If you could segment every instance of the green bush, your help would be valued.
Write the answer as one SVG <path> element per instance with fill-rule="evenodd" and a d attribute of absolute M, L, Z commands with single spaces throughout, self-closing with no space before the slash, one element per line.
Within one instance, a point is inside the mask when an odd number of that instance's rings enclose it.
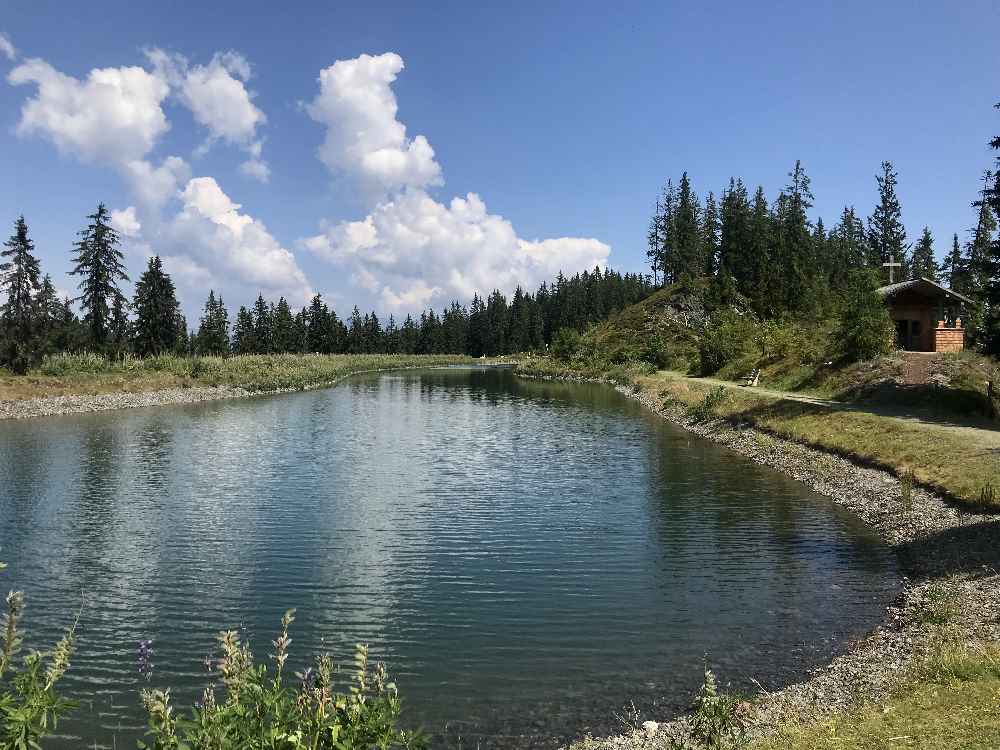
<path fill-rule="evenodd" d="M 58 694 L 56 687 L 69 666 L 74 644 L 75 624 L 68 630 L 51 651 L 46 653 L 30 650 L 17 665 L 23 640 L 18 625 L 24 609 L 24 595 L 18 591 L 11 591 L 6 598 L 6 612 L 0 620 L 0 748 L 7 750 L 37 750 L 41 739 L 52 732 L 57 726 L 59 718 L 76 705 Z M 0 571 L 6 567 L 0 562 Z"/>
<path fill-rule="evenodd" d="M 551 349 L 553 356 L 557 359 L 563 361 L 569 361 L 576 355 L 580 345 L 580 334 L 575 329 L 569 328 L 561 328 L 556 333 L 553 338 Z"/>
<path fill-rule="evenodd" d="M 698 422 L 705 422 L 710 420 L 715 417 L 715 411 L 726 399 L 727 395 L 725 386 L 718 386 L 706 394 L 702 401 L 688 409 L 688 416 Z"/>
<path fill-rule="evenodd" d="M 289 653 L 289 628 L 295 613 L 289 610 L 282 619 L 281 628 L 270 657 L 274 668 L 256 662 L 248 644 L 233 631 L 219 633 L 220 657 L 215 663 L 223 690 L 217 696 L 215 686 L 206 687 L 201 700 L 187 717 L 175 717 L 168 690 L 145 690 L 142 697 L 149 716 L 149 743 L 139 742 L 139 747 L 148 750 L 215 750 L 219 748 L 258 750 L 360 750 L 398 748 L 416 749 L 427 747 L 422 734 L 397 729 L 401 703 L 395 684 L 390 682 L 383 664 L 370 667 L 367 646 L 359 645 L 355 653 L 353 675 L 346 693 L 334 690 L 337 672 L 328 654 L 317 658 L 313 667 L 295 675 L 295 681 L 286 678 L 285 666 Z"/>
<path fill-rule="evenodd" d="M 742 357 L 754 340 L 757 328 L 754 320 L 748 315 L 741 315 L 729 307 L 716 312 L 701 338 L 699 344 L 699 370 L 701 375 L 710 375 L 717 372 L 730 362 Z"/>

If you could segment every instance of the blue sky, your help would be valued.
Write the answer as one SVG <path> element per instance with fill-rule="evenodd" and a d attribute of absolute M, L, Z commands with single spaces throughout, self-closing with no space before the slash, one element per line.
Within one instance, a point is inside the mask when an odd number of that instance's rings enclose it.
<path fill-rule="evenodd" d="M 209 285 L 222 290 L 233 308 L 257 295 L 288 295 L 296 305 L 315 290 L 329 297 L 342 315 L 355 303 L 384 312 L 403 312 L 521 281 L 532 287 L 561 267 L 569 273 L 602 262 L 623 270 L 643 270 L 647 218 L 664 179 L 688 170 L 699 193 L 722 190 L 732 174 L 775 197 L 795 159 L 803 160 L 817 199 L 814 214 L 832 225 L 845 203 L 867 216 L 876 198 L 874 176 L 882 159 L 892 159 L 899 173 L 903 217 L 911 240 L 928 224 L 940 255 L 956 230 L 964 239 L 979 174 L 993 162 L 985 142 L 1000 131 L 1000 60 L 995 37 L 1000 11 L 998 2 L 730 4 L 650 3 L 339 3 L 289 4 L 205 3 L 182 10 L 167 3 L 76 3 L 4 1 L 0 27 L 17 52 L 14 60 L 0 54 L 0 218 L 26 214 L 46 270 L 68 291 L 69 248 L 75 232 L 99 199 L 115 210 L 127 237 L 129 271 L 137 277 L 150 251 L 165 255 L 190 313 L 199 309 Z"/>

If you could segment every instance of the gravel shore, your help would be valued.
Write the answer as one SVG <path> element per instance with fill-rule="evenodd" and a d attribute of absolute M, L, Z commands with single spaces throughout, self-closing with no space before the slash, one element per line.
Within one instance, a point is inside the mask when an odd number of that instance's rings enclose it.
<path fill-rule="evenodd" d="M 124 392 L 94 395 L 69 395 L 20 400 L 0 401 L 0 420 L 29 418 L 122 409 L 192 403 L 222 399 L 247 397 L 252 394 L 243 389 L 231 387 L 194 387 L 166 389 L 144 392 Z"/>
<path fill-rule="evenodd" d="M 665 408 L 655 393 L 626 386 L 616 386 L 617 390 L 662 417 L 702 437 L 724 445 L 755 462 L 776 468 L 859 515 L 896 554 L 905 585 L 901 594 L 887 610 L 881 627 L 850 645 L 847 651 L 824 667 L 814 670 L 806 680 L 775 692 L 763 691 L 751 709 L 756 733 L 766 733 L 785 720 L 813 720 L 835 712 L 886 698 L 906 676 L 914 674 L 941 639 L 941 630 L 930 623 L 941 608 L 948 609 L 949 637 L 972 644 L 1000 640 L 1000 517 L 969 512 L 915 485 L 907 503 L 899 479 L 888 472 L 856 465 L 849 460 L 770 435 L 760 430 L 719 420 L 700 424 L 679 407 Z M 688 737 L 686 720 L 669 717 L 642 717 L 646 722 L 621 735 L 598 739 L 588 738 L 572 746 L 573 750 L 663 750 Z"/>

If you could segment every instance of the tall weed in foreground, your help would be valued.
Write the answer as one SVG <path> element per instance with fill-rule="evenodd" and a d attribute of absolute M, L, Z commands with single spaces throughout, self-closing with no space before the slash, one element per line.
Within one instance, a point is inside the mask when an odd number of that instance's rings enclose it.
<path fill-rule="evenodd" d="M 178 717 L 171 706 L 170 690 L 143 690 L 142 699 L 149 716 L 149 742 L 138 745 L 147 750 L 213 750 L 219 747 L 259 750 L 357 750 L 400 748 L 416 750 L 427 746 L 422 734 L 397 729 L 401 703 L 395 684 L 390 682 L 383 664 L 370 665 L 367 646 L 357 646 L 347 693 L 334 690 L 338 673 L 329 654 L 318 657 L 313 666 L 289 679 L 284 671 L 290 647 L 289 627 L 294 619 L 293 609 L 282 618 L 281 631 L 273 643 L 272 669 L 265 663 L 257 664 L 248 644 L 234 630 L 219 633 L 220 658 L 212 665 L 220 684 L 210 684 L 188 716 Z"/>
<path fill-rule="evenodd" d="M 23 592 L 10 591 L 6 597 L 6 611 L 0 620 L 0 748 L 7 750 L 37 750 L 41 739 L 55 730 L 59 718 L 75 705 L 59 695 L 55 688 L 69 666 L 74 644 L 75 624 L 70 627 L 50 652 L 29 651 L 18 664 L 22 642 L 19 623 L 24 607 Z M 0 571 L 7 566 L 0 562 Z"/>
<path fill-rule="evenodd" d="M 717 386 L 706 394 L 702 401 L 688 409 L 688 415 L 697 422 L 707 422 L 715 417 L 716 409 L 724 403 L 727 396 L 725 386 Z"/>
<path fill-rule="evenodd" d="M 719 691 L 714 674 L 706 667 L 704 671 L 703 682 L 693 703 L 692 712 L 688 718 L 689 735 L 685 739 L 672 739 L 669 746 L 673 750 L 741 750 L 750 744 L 751 708 L 749 704 L 733 696 L 725 694 Z"/>

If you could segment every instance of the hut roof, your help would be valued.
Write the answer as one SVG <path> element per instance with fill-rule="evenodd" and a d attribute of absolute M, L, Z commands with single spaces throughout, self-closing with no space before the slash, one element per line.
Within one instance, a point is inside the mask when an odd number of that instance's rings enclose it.
<path fill-rule="evenodd" d="M 922 277 L 885 286 L 878 289 L 878 293 L 886 300 L 890 300 L 902 292 L 912 292 L 931 298 L 943 297 L 947 299 L 953 298 L 970 305 L 974 302 L 967 297 L 939 284 L 932 280 Z"/>

